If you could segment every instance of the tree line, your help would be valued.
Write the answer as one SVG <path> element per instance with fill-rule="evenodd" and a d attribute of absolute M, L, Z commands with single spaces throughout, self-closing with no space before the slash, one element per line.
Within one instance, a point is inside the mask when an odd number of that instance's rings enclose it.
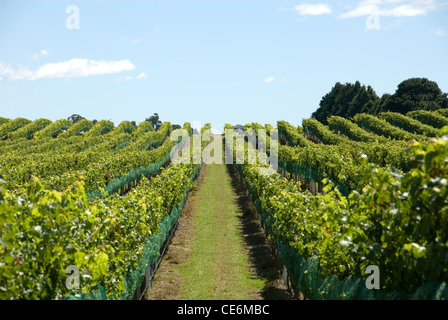
<path fill-rule="evenodd" d="M 162 122 L 159 117 L 158 113 L 154 113 L 153 115 L 145 119 L 145 121 L 150 122 L 153 127 L 156 132 L 160 127 L 162 123 Z M 82 116 L 78 114 L 73 114 L 66 119 L 70 121 L 73 123 L 75 123 L 83 119 L 87 119 Z M 179 125 L 174 124 L 172 125 L 173 129 L 181 128 L 181 126 Z M 130 121 L 133 126 L 137 128 L 137 123 L 134 121 Z M 94 125 L 99 121 L 95 119 L 91 121 Z"/>
<path fill-rule="evenodd" d="M 410 78 L 400 83 L 397 88 L 394 94 L 383 94 L 380 98 L 376 93 L 372 87 L 363 85 L 358 80 L 354 84 L 350 83 L 341 84 L 338 81 L 331 90 L 321 100 L 318 109 L 312 113 L 312 117 L 327 125 L 327 118 L 333 115 L 346 118 L 350 118 L 359 113 L 376 114 L 389 111 L 404 114 L 414 110 L 435 110 L 441 108 L 448 108 L 448 94 L 441 91 L 437 83 L 426 78 Z"/>

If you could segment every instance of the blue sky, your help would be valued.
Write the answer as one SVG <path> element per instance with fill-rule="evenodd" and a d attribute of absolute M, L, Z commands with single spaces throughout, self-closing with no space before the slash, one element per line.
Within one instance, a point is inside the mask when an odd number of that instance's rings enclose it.
<path fill-rule="evenodd" d="M 89 119 L 110 119 L 117 125 L 124 120 L 142 121 L 157 111 L 161 120 L 181 124 L 187 121 L 211 122 L 214 128 L 222 129 L 224 123 L 241 124 L 252 122 L 275 124 L 277 120 L 287 120 L 295 126 L 317 109 L 322 96 L 329 92 L 336 82 L 359 82 L 373 87 L 377 94 L 394 93 L 399 82 L 412 77 L 424 77 L 437 82 L 443 92 L 448 92 L 448 0 L 388 0 L 336 1 L 226 0 L 100 1 L 96 0 L 44 1 L 1 0 L 0 5 L 0 116 L 11 118 L 24 117 L 32 120 L 43 117 L 54 121 L 77 113 Z M 75 5 L 79 12 L 67 10 L 70 5 Z"/>

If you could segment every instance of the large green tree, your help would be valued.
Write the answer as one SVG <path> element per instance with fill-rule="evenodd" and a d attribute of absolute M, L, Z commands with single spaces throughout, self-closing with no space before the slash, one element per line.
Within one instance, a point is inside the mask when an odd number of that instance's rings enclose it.
<path fill-rule="evenodd" d="M 73 123 L 73 124 L 83 119 L 86 119 L 78 114 L 72 114 L 71 116 L 66 119 L 70 121 Z"/>
<path fill-rule="evenodd" d="M 320 106 L 312 115 L 312 117 L 325 124 L 327 123 L 327 118 L 333 115 L 349 118 L 358 113 L 369 113 L 371 114 L 379 112 L 378 108 L 379 108 L 381 99 L 377 95 L 371 86 L 363 86 L 358 80 L 353 84 L 349 83 L 343 84 L 337 82 L 330 92 L 325 95 L 320 102 Z"/>
<path fill-rule="evenodd" d="M 441 91 L 436 82 L 423 78 L 410 78 L 400 83 L 396 91 L 385 104 L 384 108 L 391 111 L 405 114 L 410 111 L 423 109 L 426 110 L 435 110 L 441 108 L 448 108 L 448 99 L 447 94 Z"/>
<path fill-rule="evenodd" d="M 148 118 L 145 119 L 145 121 L 147 121 L 151 123 L 155 131 L 157 131 L 160 127 L 162 123 L 159 119 L 159 117 L 158 113 L 154 113 L 153 115 Z"/>

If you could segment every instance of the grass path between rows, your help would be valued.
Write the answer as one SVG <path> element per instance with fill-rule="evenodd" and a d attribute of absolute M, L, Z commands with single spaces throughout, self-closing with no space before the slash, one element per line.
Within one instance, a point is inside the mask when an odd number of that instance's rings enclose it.
<path fill-rule="evenodd" d="M 197 194 L 198 200 L 195 206 L 196 213 L 195 226 L 195 242 L 187 263 L 180 268 L 180 273 L 184 279 L 179 295 L 183 299 L 249 299 L 254 298 L 251 293 L 262 290 L 265 285 L 265 281 L 256 277 L 250 267 L 247 255 L 244 251 L 243 240 L 240 223 L 242 213 L 239 209 L 235 200 L 236 196 L 231 184 L 231 179 L 226 170 L 226 165 L 212 164 L 206 167 L 206 175 L 200 190 Z"/>
<path fill-rule="evenodd" d="M 209 300 L 290 299 L 290 294 L 282 283 L 280 270 L 272 255 L 268 242 L 256 216 L 244 186 L 237 180 L 233 166 L 222 164 L 204 165 L 196 181 L 197 187 L 192 189 L 179 218 L 179 224 L 159 267 L 155 274 L 152 286 L 145 294 L 147 300 Z"/>

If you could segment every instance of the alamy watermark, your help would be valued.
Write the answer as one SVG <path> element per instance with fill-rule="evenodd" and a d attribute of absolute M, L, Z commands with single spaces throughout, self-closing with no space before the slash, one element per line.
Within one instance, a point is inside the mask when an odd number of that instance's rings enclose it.
<path fill-rule="evenodd" d="M 70 290 L 75 289 L 79 289 L 80 287 L 80 277 L 79 268 L 75 265 L 69 265 L 66 269 L 66 273 L 68 276 L 66 279 L 66 287 Z"/>
<path fill-rule="evenodd" d="M 365 23 L 367 30 L 379 30 L 380 28 L 380 11 L 378 7 L 374 7 L 371 14 L 368 16 L 367 17 Z"/>
<path fill-rule="evenodd" d="M 370 290 L 373 289 L 380 289 L 380 271 L 377 265 L 369 265 L 366 269 L 366 273 L 370 274 L 367 278 L 365 282 L 366 288 Z"/>
<path fill-rule="evenodd" d="M 74 5 L 71 5 L 67 6 L 65 11 L 69 16 L 66 18 L 65 25 L 68 30 L 79 29 L 80 29 L 80 11 L 78 6 Z"/>

